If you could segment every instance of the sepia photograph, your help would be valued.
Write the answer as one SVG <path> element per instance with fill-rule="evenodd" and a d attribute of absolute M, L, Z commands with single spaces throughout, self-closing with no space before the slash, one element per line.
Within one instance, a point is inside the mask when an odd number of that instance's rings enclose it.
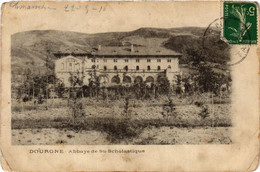
<path fill-rule="evenodd" d="M 119 2 L 47 1 L 12 1 L 3 4 L 1 26 L 2 42 L 1 53 L 1 140 L 2 166 L 9 171 L 251 171 L 257 166 L 259 154 L 259 132 L 259 45 L 258 41 L 259 15 L 258 3 L 242 1 L 209 1 Z"/>
<path fill-rule="evenodd" d="M 230 46 L 220 38 L 220 29 L 212 25 L 210 34 L 205 35 L 207 28 L 197 27 L 170 28 L 168 29 L 143 27 L 129 32 L 112 32 L 91 34 L 67 31 L 51 30 L 33 30 L 13 34 L 11 38 L 12 88 L 12 143 L 17 145 L 58 144 L 92 144 L 96 145 L 105 144 L 138 144 L 142 145 L 167 144 L 171 145 L 178 144 L 231 144 L 232 140 L 230 136 L 232 124 L 230 110 L 232 89 L 231 91 L 232 79 L 229 66 L 230 56 Z"/>

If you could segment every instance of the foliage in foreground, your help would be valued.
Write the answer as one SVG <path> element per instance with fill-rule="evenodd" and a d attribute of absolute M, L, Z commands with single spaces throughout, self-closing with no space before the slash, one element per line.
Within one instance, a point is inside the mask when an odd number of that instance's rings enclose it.
<path fill-rule="evenodd" d="M 107 139 L 115 144 L 121 140 L 132 138 L 138 136 L 142 132 L 144 128 L 149 127 L 154 127 L 158 128 L 163 127 L 175 127 L 184 128 L 191 127 L 189 128 L 202 127 L 212 127 L 212 120 L 211 118 L 188 120 L 185 121 L 176 119 L 175 120 L 159 119 L 143 119 L 141 120 L 135 119 L 110 117 L 103 118 L 91 117 L 87 117 L 73 124 L 66 118 L 57 118 L 53 120 L 46 119 L 38 120 L 22 120 L 20 119 L 12 120 L 12 129 L 19 129 L 42 128 L 50 128 L 65 129 L 69 129 L 77 131 L 82 130 L 94 130 L 102 132 L 107 133 Z M 231 121 L 224 119 L 219 119 L 215 121 L 215 127 L 228 127 L 232 126 Z"/>

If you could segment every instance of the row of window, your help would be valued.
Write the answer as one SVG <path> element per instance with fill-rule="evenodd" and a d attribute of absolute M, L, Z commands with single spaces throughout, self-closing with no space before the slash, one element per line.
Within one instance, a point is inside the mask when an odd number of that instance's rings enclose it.
<path fill-rule="evenodd" d="M 69 63 L 69 70 L 72 70 L 72 63 Z M 136 62 L 140 62 L 140 59 L 136 59 Z M 147 59 L 147 62 L 151 62 L 151 59 Z M 161 59 L 157 59 L 157 62 L 161 62 Z M 167 62 L 171 62 L 171 59 L 167 59 Z M 62 69 L 64 69 L 64 63 L 62 63 Z M 90 60 L 93 62 L 95 62 L 95 59 Z M 114 59 L 114 62 L 117 62 L 117 59 Z M 125 59 L 125 62 L 128 62 L 128 59 Z M 147 69 L 150 70 L 150 66 L 148 66 Z M 106 60 L 108 59 L 104 59 L 104 62 L 108 61 Z M 78 68 L 79 68 L 79 66 L 75 67 Z M 76 65 L 78 65 L 77 63 Z"/>
<path fill-rule="evenodd" d="M 97 68 L 98 70 L 98 65 L 96 66 L 97 65 L 92 65 L 92 69 L 96 69 Z M 73 64 L 69 63 L 69 69 L 72 70 L 72 65 Z M 147 69 L 147 70 L 151 70 L 151 68 L 148 64 Z M 128 66 L 126 66 L 123 68 L 127 71 L 128 70 Z M 157 66 L 157 70 L 161 70 L 161 67 L 159 66 Z M 136 70 L 139 70 L 140 69 L 139 66 L 136 66 Z M 107 66 L 104 66 L 104 70 L 107 70 Z M 117 66 L 114 66 L 114 70 L 117 70 Z M 169 68 L 171 68 L 170 64 L 168 67 Z M 62 67 L 64 67 L 64 64 L 62 64 Z"/>
<path fill-rule="evenodd" d="M 125 65 L 124 70 L 128 71 L 128 66 L 126 66 Z M 151 67 L 149 66 L 147 66 L 147 70 L 151 70 Z M 159 66 L 157 66 L 157 70 L 161 70 L 161 67 Z M 136 70 L 140 70 L 139 66 L 136 66 Z M 104 66 L 104 70 L 107 70 L 107 66 Z M 114 66 L 114 70 L 117 70 L 117 66 Z M 95 66 L 95 65 L 93 65 L 92 67 L 94 70 Z M 168 67 L 169 68 L 171 68 L 170 64 Z"/>
<path fill-rule="evenodd" d="M 97 61 L 98 63 L 98 60 L 94 59 L 91 59 L 91 62 L 96 62 Z M 118 59 L 113 59 L 113 62 L 117 62 Z M 107 62 L 107 59 L 103 59 L 103 62 Z M 129 62 L 129 59 L 125 59 L 125 62 Z M 140 62 L 140 59 L 136 59 L 136 62 Z M 151 62 L 151 59 L 147 59 L 147 62 Z M 157 62 L 161 62 L 161 59 L 157 59 Z M 167 62 L 171 62 L 171 59 L 167 59 Z"/>
<path fill-rule="evenodd" d="M 72 70 L 73 67 L 71 66 L 73 66 L 72 63 L 69 63 L 68 69 L 71 70 Z M 80 66 L 77 62 L 77 64 L 75 64 L 75 68 L 78 69 L 80 68 Z M 62 63 L 61 68 L 63 71 L 65 68 L 65 67 L 64 63 Z"/>

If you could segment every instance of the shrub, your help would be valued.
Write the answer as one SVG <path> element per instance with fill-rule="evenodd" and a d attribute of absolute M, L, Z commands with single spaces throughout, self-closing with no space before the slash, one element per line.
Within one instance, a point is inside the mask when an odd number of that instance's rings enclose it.
<path fill-rule="evenodd" d="M 167 97 L 167 101 L 166 102 L 163 106 L 163 113 L 162 111 L 163 118 L 167 120 L 168 121 L 170 116 L 174 117 L 175 119 L 177 116 L 177 114 L 175 110 L 176 110 L 175 106 L 176 106 L 173 102 L 173 100 L 169 97 Z"/>
<path fill-rule="evenodd" d="M 155 138 L 151 137 L 150 135 L 149 137 L 144 139 L 140 141 L 138 141 L 134 144 L 139 145 L 148 145 L 154 142 Z"/>
<path fill-rule="evenodd" d="M 95 118 L 89 117 L 84 120 L 80 123 L 72 123 L 66 120 L 60 119 L 53 122 L 54 127 L 57 128 L 62 128 L 71 129 L 76 131 L 81 130 L 94 130 L 107 133 L 107 140 L 112 141 L 110 142 L 116 143 L 120 142 L 122 140 L 135 137 L 139 135 L 142 131 L 145 126 L 141 124 L 143 123 L 136 120 L 131 120 L 128 118 L 110 118 L 112 117 L 104 118 Z"/>
<path fill-rule="evenodd" d="M 84 105 L 81 99 L 79 99 L 75 98 L 77 99 L 72 99 L 69 103 L 69 108 L 71 109 L 72 119 L 73 123 L 75 123 L 75 119 L 76 120 L 85 116 Z"/>
<path fill-rule="evenodd" d="M 39 109 L 40 106 L 34 105 L 28 105 L 24 104 L 26 105 L 21 106 L 23 105 L 12 105 L 12 112 L 17 112 L 28 111 L 35 110 Z"/>
<path fill-rule="evenodd" d="M 209 116 L 209 112 L 208 107 L 207 105 L 202 105 L 202 108 L 200 114 L 199 112 L 199 116 L 203 119 L 204 119 Z"/>
<path fill-rule="evenodd" d="M 12 105 L 11 109 L 12 107 L 12 112 L 21 112 L 22 111 L 22 107 L 17 105 Z"/>
<path fill-rule="evenodd" d="M 131 138 L 135 137 L 141 133 L 142 129 L 142 128 L 139 127 L 138 124 L 133 121 L 129 120 L 127 120 L 126 118 L 122 120 L 113 120 L 113 119 L 103 125 L 103 131 L 104 131 L 108 134 L 107 139 L 112 142 L 119 142 L 119 141 L 124 139 Z"/>

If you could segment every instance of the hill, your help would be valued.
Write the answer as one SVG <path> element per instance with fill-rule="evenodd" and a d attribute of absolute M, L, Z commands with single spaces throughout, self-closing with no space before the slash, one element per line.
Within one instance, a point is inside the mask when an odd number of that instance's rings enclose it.
<path fill-rule="evenodd" d="M 202 51 L 202 41 L 205 28 L 193 27 L 185 27 L 181 28 L 171 28 L 167 29 L 157 28 L 142 28 L 129 32 L 114 32 L 90 34 L 66 31 L 50 30 L 36 30 L 16 33 L 11 36 L 11 51 L 12 73 L 20 73 L 24 71 L 24 69 L 29 68 L 35 73 L 39 72 L 44 72 L 45 68 L 44 69 L 45 60 L 49 51 L 50 53 L 67 51 L 72 52 L 80 50 L 81 51 L 90 51 L 93 47 L 97 47 L 98 45 L 107 46 L 122 46 L 125 42 L 133 44 L 137 46 L 144 46 L 150 48 L 157 46 L 162 46 L 167 48 L 182 53 L 183 57 L 180 60 L 181 63 L 188 63 L 193 60 L 192 57 L 198 51 Z M 208 62 L 218 63 L 224 65 L 229 59 L 229 48 L 227 44 L 219 39 L 219 32 L 215 30 L 216 36 L 209 39 L 211 39 L 208 43 L 211 48 L 207 49 Z M 54 61 L 56 57 L 51 54 L 51 59 Z"/>

